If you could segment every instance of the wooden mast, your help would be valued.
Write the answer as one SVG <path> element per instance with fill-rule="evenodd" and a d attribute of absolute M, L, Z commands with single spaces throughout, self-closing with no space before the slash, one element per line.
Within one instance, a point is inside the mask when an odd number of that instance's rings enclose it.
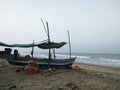
<path fill-rule="evenodd" d="M 48 43 L 50 47 L 50 40 L 49 29 L 48 22 L 46 22 L 48 35 Z M 51 48 L 49 48 L 49 60 L 51 60 Z"/>
<path fill-rule="evenodd" d="M 70 34 L 68 30 L 68 35 L 69 47 L 69 56 L 71 60 L 71 45 L 70 38 Z"/>
<path fill-rule="evenodd" d="M 47 35 L 48 38 L 48 32 L 46 28 L 42 19 L 41 17 L 41 21 L 42 23 L 44 28 Z"/>
<path fill-rule="evenodd" d="M 41 20 L 43 25 L 48 38 L 48 43 L 50 47 L 50 40 L 49 29 L 48 22 L 46 22 L 47 30 L 42 19 Z M 48 60 L 49 58 L 48 63 L 48 67 L 49 67 L 51 59 L 51 48 L 49 48 L 49 51 Z"/>

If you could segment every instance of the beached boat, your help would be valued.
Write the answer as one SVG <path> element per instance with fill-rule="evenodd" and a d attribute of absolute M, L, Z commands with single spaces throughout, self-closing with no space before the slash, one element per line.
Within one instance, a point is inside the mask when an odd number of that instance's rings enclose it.
<path fill-rule="evenodd" d="M 6 58 L 10 64 L 15 65 L 20 65 L 25 66 L 29 60 L 33 60 L 41 67 L 61 67 L 65 66 L 66 67 L 70 67 L 73 63 L 75 61 L 76 57 L 71 57 L 71 50 L 70 41 L 70 37 L 69 40 L 69 45 L 70 51 L 69 55 L 70 54 L 69 58 L 65 59 L 59 59 L 55 57 L 55 51 L 54 54 L 54 58 L 52 58 L 51 52 L 52 48 L 54 52 L 55 48 L 56 49 L 63 47 L 66 43 L 67 42 L 62 42 L 58 43 L 52 42 L 50 40 L 49 32 L 48 23 L 46 22 L 47 27 L 46 32 L 47 32 L 48 40 L 45 41 L 40 43 L 35 44 L 34 42 L 30 44 L 7 44 L 0 42 L 0 46 L 10 47 L 14 47 L 27 48 L 32 48 L 31 56 L 29 55 L 24 56 L 24 57 L 19 55 L 18 52 L 18 50 L 14 50 L 14 54 L 12 54 L 14 55 L 10 54 L 11 50 L 9 48 L 4 51 L 1 51 L 0 53 L 0 57 L 2 58 Z M 49 53 L 48 58 L 43 58 L 33 57 L 33 54 L 34 48 L 36 46 L 41 49 L 48 49 L 49 51 Z M 69 32 L 68 35 L 69 37 Z"/>
<path fill-rule="evenodd" d="M 33 58 L 33 59 L 39 66 L 40 67 L 70 67 L 73 63 L 75 60 L 75 56 L 74 58 L 68 59 L 52 59 L 50 60 L 46 58 L 42 59 L 37 59 Z M 22 60 L 24 59 L 20 60 L 9 59 L 8 62 L 12 65 L 16 65 L 25 66 L 29 60 L 30 60 L 32 59 Z"/>
<path fill-rule="evenodd" d="M 50 54 L 48 58 L 46 58 L 32 57 L 31 55 L 27 55 L 23 56 L 19 55 L 17 50 L 14 50 L 14 54 L 10 54 L 9 52 L 9 55 L 6 51 L 2 51 L 2 54 L 0 54 L 0 58 L 6 58 L 10 64 L 15 65 L 20 65 L 25 66 L 29 60 L 34 60 L 39 66 L 43 66 L 58 67 L 64 66 L 68 67 L 72 65 L 75 60 L 75 57 L 70 57 L 66 59 L 58 59 L 55 57 L 53 58 L 52 59 Z M 11 45 L 0 43 L 1 46 L 14 47 L 18 47 L 27 48 L 31 47 L 36 46 L 43 49 L 47 49 L 49 48 L 49 44 L 46 42 L 47 43 L 35 44 L 13 44 Z M 65 42 L 57 43 L 53 43 L 53 41 L 50 45 L 51 48 L 59 48 L 66 44 Z M 6 49 L 8 49 L 7 47 Z"/>

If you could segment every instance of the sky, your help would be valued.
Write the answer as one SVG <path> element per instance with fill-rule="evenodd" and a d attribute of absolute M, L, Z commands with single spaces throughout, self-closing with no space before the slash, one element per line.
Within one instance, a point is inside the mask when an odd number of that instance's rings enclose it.
<path fill-rule="evenodd" d="M 50 32 L 51 41 L 54 41 L 59 42 L 64 41 L 68 42 L 68 37 L 67 33 L 68 29 L 70 32 L 71 40 L 72 52 L 91 53 L 119 53 L 120 55 L 120 0 L 0 0 L 0 42 L 9 43 L 7 44 L 22 43 L 32 43 L 33 41 L 38 42 L 48 39 L 43 26 L 41 22 L 41 18 L 42 18 L 44 22 L 48 21 Z M 68 44 L 60 50 L 66 52 L 68 48 Z"/>

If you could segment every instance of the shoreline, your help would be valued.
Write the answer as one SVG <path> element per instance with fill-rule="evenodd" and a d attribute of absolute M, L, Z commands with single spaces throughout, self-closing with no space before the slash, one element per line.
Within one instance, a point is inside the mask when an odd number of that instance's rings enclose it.
<path fill-rule="evenodd" d="M 91 64 L 87 63 L 89 64 L 84 63 L 76 62 L 73 64 L 83 64 L 87 65 L 98 66 L 111 68 L 116 68 L 117 69 L 118 68 L 119 70 L 120 66 L 116 66 L 118 67 L 114 66 L 104 65 L 95 64 Z"/>
<path fill-rule="evenodd" d="M 89 64 L 81 63 L 75 63 L 77 62 L 73 63 L 73 65 L 78 65 L 76 64 L 80 65 L 84 65 L 93 66 L 99 67 L 110 68 L 116 69 L 120 69 L 120 67 L 115 67 L 102 65 Z"/>

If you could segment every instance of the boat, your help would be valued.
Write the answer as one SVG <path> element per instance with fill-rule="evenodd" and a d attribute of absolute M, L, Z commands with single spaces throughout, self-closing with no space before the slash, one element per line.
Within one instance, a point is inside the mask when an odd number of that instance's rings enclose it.
<path fill-rule="evenodd" d="M 38 66 L 42 68 L 43 67 L 71 67 L 71 66 L 73 63 L 75 59 L 76 58 L 66 59 L 51 59 L 51 61 L 48 60 L 50 59 L 36 59 L 34 58 L 33 60 L 35 61 L 37 65 L 40 65 Z M 23 60 L 18 60 L 10 59 L 8 60 L 9 64 L 14 65 L 26 66 L 28 61 L 32 59 L 24 60 L 22 59 Z"/>
<path fill-rule="evenodd" d="M 70 67 L 73 63 L 75 61 L 76 57 L 71 57 L 64 59 L 60 59 L 59 57 L 59 59 L 55 57 L 53 58 L 51 58 L 51 56 L 47 58 L 33 57 L 31 56 L 33 55 L 24 55 L 26 56 L 19 55 L 18 50 L 14 50 L 14 54 L 10 54 L 9 52 L 9 54 L 5 51 L 4 51 L 3 50 L 1 55 L 0 53 L 0 58 L 2 58 L 7 59 L 8 63 L 12 65 L 16 65 L 25 66 L 29 60 L 33 60 L 41 67 Z M 49 48 L 48 45 L 49 45 L 48 42 L 46 42 L 39 44 L 33 44 L 35 45 L 31 44 L 11 44 L 13 45 L 4 44 L 0 42 L 0 44 L 1 46 L 14 47 L 26 48 L 30 48 L 34 46 L 36 46 L 40 48 L 45 49 Z M 67 43 L 63 42 L 57 43 L 51 42 L 50 46 L 55 48 L 59 48 L 63 46 L 63 45 Z M 10 48 L 6 48 L 4 49 L 8 49 Z M 3 53 L 4 52 L 4 54 Z"/>
<path fill-rule="evenodd" d="M 42 42 L 36 44 L 36 42 L 35 44 L 33 40 L 33 43 L 27 44 L 7 44 L 0 42 L 0 46 L 3 46 L 8 47 L 10 48 L 5 48 L 5 51 L 0 51 L 0 58 L 6 58 L 9 64 L 14 65 L 16 65 L 25 66 L 29 60 L 34 60 L 39 66 L 40 67 L 71 67 L 74 62 L 76 58 L 77 57 L 72 57 L 71 54 L 71 49 L 70 40 L 70 36 L 69 39 L 69 48 L 70 52 L 69 53 L 69 57 L 64 59 L 56 58 L 55 53 L 55 51 L 53 50 L 58 49 L 62 47 L 67 43 L 65 42 L 58 42 L 60 43 L 52 42 L 50 41 L 50 37 L 49 33 L 48 22 L 46 22 L 47 28 L 47 29 L 44 27 L 47 33 L 48 39 Z M 37 47 L 41 49 L 48 49 L 49 52 L 48 57 L 49 58 L 45 58 L 35 57 L 33 55 L 34 47 Z M 14 54 L 11 54 L 11 49 L 12 47 L 27 48 L 32 48 L 31 55 L 28 55 L 22 56 L 18 54 L 18 50 L 14 50 Z M 54 59 L 51 54 L 51 53 L 52 49 L 54 52 Z M 69 37 L 69 32 L 68 35 Z"/>

